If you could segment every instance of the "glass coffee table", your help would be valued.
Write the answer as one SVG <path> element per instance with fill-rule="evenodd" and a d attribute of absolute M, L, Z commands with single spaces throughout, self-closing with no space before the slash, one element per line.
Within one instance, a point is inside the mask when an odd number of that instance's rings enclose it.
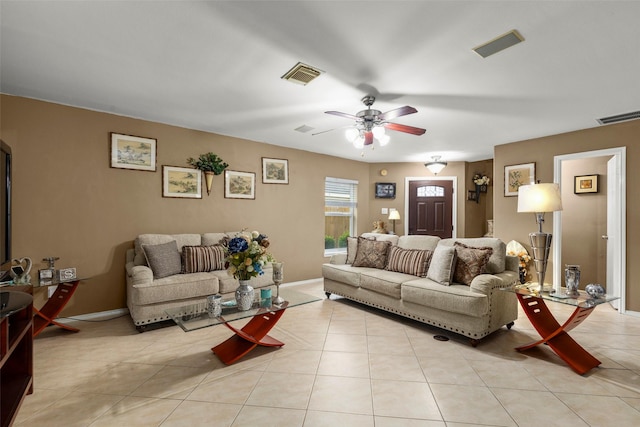
<path fill-rule="evenodd" d="M 584 321 L 598 305 L 619 299 L 619 297 L 604 295 L 597 298 L 593 298 L 581 290 L 576 296 L 566 297 L 564 287 L 558 296 L 544 292 L 540 293 L 537 289 L 531 289 L 527 284 L 523 284 L 501 289 L 501 290 L 515 293 L 523 310 L 542 339 L 533 342 L 516 348 L 520 352 L 545 343 L 574 370 L 581 375 L 602 363 L 579 345 L 568 333 Z M 555 302 L 575 307 L 574 312 L 561 326 L 546 305 L 546 301 Z"/>
<path fill-rule="evenodd" d="M 233 336 L 212 348 L 212 350 L 222 362 L 228 365 L 234 363 L 258 346 L 275 347 L 280 347 L 285 344 L 267 334 L 275 325 L 284 313 L 286 309 L 321 300 L 317 297 L 285 288 L 280 288 L 280 295 L 285 301 L 278 305 L 272 303 L 272 298 L 264 299 L 259 299 L 260 289 L 256 290 L 256 298 L 251 309 L 244 311 L 238 310 L 234 299 L 222 300 L 222 314 L 218 317 L 213 317 L 209 315 L 206 302 L 198 303 L 170 309 L 165 311 L 174 321 L 178 325 L 186 332 L 222 324 L 234 332 Z M 251 318 L 247 324 L 239 330 L 228 323 L 230 322 L 247 318 Z"/>

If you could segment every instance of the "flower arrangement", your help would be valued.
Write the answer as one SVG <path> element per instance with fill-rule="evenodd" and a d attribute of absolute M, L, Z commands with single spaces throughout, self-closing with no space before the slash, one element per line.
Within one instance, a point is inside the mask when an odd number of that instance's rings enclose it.
<path fill-rule="evenodd" d="M 266 251 L 270 243 L 267 236 L 256 231 L 248 233 L 244 230 L 233 237 L 229 239 L 224 239 L 222 243 L 226 253 L 225 266 L 229 275 L 239 280 L 248 280 L 252 277 L 264 274 L 263 267 L 268 263 L 275 261 L 272 255 Z"/>
<path fill-rule="evenodd" d="M 473 182 L 477 185 L 488 185 L 490 181 L 490 178 L 485 175 L 475 174 L 473 177 Z"/>
<path fill-rule="evenodd" d="M 517 256 L 519 260 L 519 266 L 522 270 L 527 268 L 527 264 L 531 261 L 531 256 L 526 252 L 521 251 L 521 252 L 516 253 L 513 251 L 509 251 L 508 250 L 507 255 L 513 256 Z"/>

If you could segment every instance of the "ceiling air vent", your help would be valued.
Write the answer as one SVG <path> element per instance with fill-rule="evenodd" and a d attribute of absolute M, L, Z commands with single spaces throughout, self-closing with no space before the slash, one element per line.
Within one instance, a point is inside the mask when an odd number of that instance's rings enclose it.
<path fill-rule="evenodd" d="M 294 130 L 302 133 L 306 133 L 314 129 L 313 127 L 306 125 L 302 125 L 297 128 L 294 129 Z"/>
<path fill-rule="evenodd" d="M 615 123 L 623 121 L 631 120 L 640 118 L 640 111 L 631 112 L 612 116 L 597 119 L 597 122 L 603 125 L 608 124 Z"/>
<path fill-rule="evenodd" d="M 508 48 L 525 40 L 520 33 L 516 30 L 512 30 L 482 45 L 478 46 L 473 49 L 477 54 L 485 58 L 498 52 Z"/>
<path fill-rule="evenodd" d="M 288 81 L 302 85 L 306 85 L 319 76 L 323 72 L 310 66 L 299 62 L 291 69 L 284 75 L 281 78 Z"/>

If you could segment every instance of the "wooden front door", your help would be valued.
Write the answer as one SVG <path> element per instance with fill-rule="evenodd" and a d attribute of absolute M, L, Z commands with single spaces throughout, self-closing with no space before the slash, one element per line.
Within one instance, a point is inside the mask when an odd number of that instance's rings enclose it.
<path fill-rule="evenodd" d="M 453 211 L 452 207 L 453 199 L 453 182 L 446 180 L 426 180 L 422 181 L 409 181 L 409 212 L 408 216 L 409 226 L 409 234 L 422 235 L 434 235 L 443 238 L 451 238 L 453 231 Z"/>

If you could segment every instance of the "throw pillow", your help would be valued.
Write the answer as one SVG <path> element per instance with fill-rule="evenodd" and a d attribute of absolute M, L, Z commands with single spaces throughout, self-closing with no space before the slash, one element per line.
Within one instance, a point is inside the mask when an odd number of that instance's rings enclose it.
<path fill-rule="evenodd" d="M 480 274 L 485 273 L 485 269 L 490 258 L 493 252 L 493 249 L 489 247 L 478 248 L 469 246 L 459 242 L 455 242 L 454 247 L 456 251 L 457 261 L 454 274 L 454 281 L 458 283 L 469 285 L 473 279 Z"/>
<path fill-rule="evenodd" d="M 174 240 L 163 244 L 153 245 L 142 245 L 142 246 L 147 262 L 153 273 L 154 279 L 157 279 L 181 273 L 181 261 L 177 246 L 177 242 Z"/>
<path fill-rule="evenodd" d="M 220 245 L 214 245 L 210 246 L 183 246 L 182 253 L 183 273 L 208 272 L 218 270 L 224 270 L 225 260 L 224 248 Z"/>
<path fill-rule="evenodd" d="M 427 272 L 427 278 L 444 285 L 450 285 L 453 277 L 454 269 L 456 262 L 456 251 L 454 247 L 439 245 L 434 249 L 429 268 Z"/>
<path fill-rule="evenodd" d="M 386 270 L 409 274 L 421 277 L 425 277 L 428 269 L 432 254 L 432 252 L 428 250 L 410 249 L 404 249 L 396 246 L 392 246 L 389 252 Z"/>
<path fill-rule="evenodd" d="M 382 241 L 370 240 L 360 237 L 358 239 L 358 247 L 355 259 L 352 265 L 355 267 L 369 267 L 381 269 L 384 269 L 386 265 L 388 251 L 391 243 L 387 241 Z"/>

